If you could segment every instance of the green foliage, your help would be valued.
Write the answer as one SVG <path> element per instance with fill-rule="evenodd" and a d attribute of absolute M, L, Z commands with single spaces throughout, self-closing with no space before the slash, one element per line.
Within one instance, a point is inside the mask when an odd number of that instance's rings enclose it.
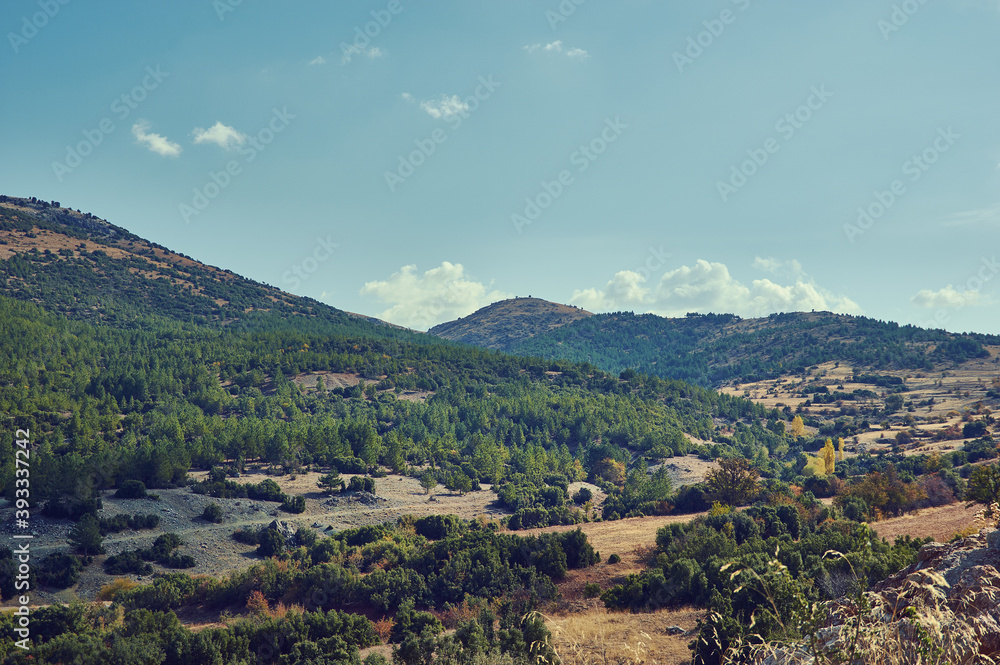
<path fill-rule="evenodd" d="M 122 482 L 115 494 L 115 498 L 132 499 L 140 499 L 147 498 L 147 489 L 144 483 L 138 480 L 130 479 Z"/>
<path fill-rule="evenodd" d="M 347 486 L 347 490 L 351 492 L 358 492 L 362 491 L 371 493 L 375 493 L 375 479 L 361 476 L 353 476 Z"/>
<path fill-rule="evenodd" d="M 202 519 L 214 523 L 222 523 L 224 518 L 223 515 L 223 509 L 219 504 L 213 503 L 209 503 L 205 507 L 201 516 Z"/>
<path fill-rule="evenodd" d="M 305 498 L 302 496 L 287 496 L 279 507 L 279 509 L 283 511 L 295 514 L 304 513 L 306 506 Z"/>
<path fill-rule="evenodd" d="M 87 514 L 70 530 L 68 537 L 68 541 L 75 551 L 86 556 L 104 554 L 103 539 L 98 520 L 91 514 Z"/>

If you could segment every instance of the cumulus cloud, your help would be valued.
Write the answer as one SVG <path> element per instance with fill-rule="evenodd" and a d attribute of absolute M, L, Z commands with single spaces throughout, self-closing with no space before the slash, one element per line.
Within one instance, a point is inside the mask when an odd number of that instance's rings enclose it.
<path fill-rule="evenodd" d="M 240 132 L 234 128 L 217 121 L 214 125 L 207 129 L 199 128 L 195 128 L 193 132 L 195 144 L 212 143 L 227 150 L 231 150 L 236 148 L 243 144 L 246 140 L 246 135 Z"/>
<path fill-rule="evenodd" d="M 386 280 L 367 282 L 360 291 L 360 295 L 373 297 L 391 306 L 377 316 L 386 321 L 418 330 L 424 330 L 437 324 L 464 316 L 496 301 L 512 297 L 513 295 L 490 289 L 490 285 L 477 281 L 467 274 L 463 266 L 445 261 L 440 266 L 419 274 L 415 265 L 404 266 Z"/>
<path fill-rule="evenodd" d="M 911 303 L 920 307 L 935 308 L 958 308 L 970 306 L 980 306 L 992 304 L 992 298 L 976 290 L 960 291 L 950 284 L 945 287 L 936 291 L 927 289 L 921 290 L 911 298 Z"/>
<path fill-rule="evenodd" d="M 321 65 L 326 64 L 326 60 L 323 56 L 319 56 L 308 62 L 309 65 Z"/>
<path fill-rule="evenodd" d="M 133 125 L 132 132 L 138 144 L 159 155 L 171 157 L 177 157 L 181 154 L 182 150 L 180 145 L 169 140 L 165 137 L 159 134 L 149 132 L 151 125 L 148 121 L 141 120 Z"/>
<path fill-rule="evenodd" d="M 835 295 L 817 285 L 802 272 L 798 262 L 783 262 L 758 258 L 754 266 L 763 269 L 770 268 L 776 271 L 784 267 L 799 267 L 799 274 L 785 285 L 768 279 L 755 280 L 747 285 L 734 278 L 725 264 L 699 260 L 692 266 L 683 266 L 665 273 L 653 284 L 646 284 L 647 276 L 634 271 L 620 271 L 603 287 L 574 291 L 571 302 L 592 311 L 636 310 L 667 316 L 682 316 L 689 312 L 735 313 L 742 316 L 757 317 L 776 312 L 823 310 L 855 314 L 861 311 L 859 305 L 847 297 Z"/>
<path fill-rule="evenodd" d="M 439 101 L 425 101 L 421 102 L 420 107 L 432 117 L 436 119 L 448 118 L 453 116 L 468 113 L 470 106 L 457 95 L 448 96 L 443 94 Z"/>
<path fill-rule="evenodd" d="M 547 44 L 538 43 L 524 46 L 524 49 L 529 53 L 534 53 L 538 51 L 563 54 L 568 57 L 582 60 L 590 56 L 587 51 L 578 47 L 564 48 L 562 40 L 557 40 Z"/>

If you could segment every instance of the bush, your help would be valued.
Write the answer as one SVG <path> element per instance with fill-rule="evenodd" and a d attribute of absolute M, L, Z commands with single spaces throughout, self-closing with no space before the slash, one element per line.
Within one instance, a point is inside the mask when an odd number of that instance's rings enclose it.
<path fill-rule="evenodd" d="M 223 510 L 221 506 L 215 503 L 211 503 L 206 505 L 201 516 L 201 518 L 207 521 L 215 523 L 223 523 Z"/>
<path fill-rule="evenodd" d="M 620 556 L 616 554 L 613 554 L 609 556 L 607 563 L 610 564 L 616 564 L 620 562 L 621 560 Z"/>
<path fill-rule="evenodd" d="M 153 570 L 152 566 L 145 562 L 138 551 L 134 550 L 129 550 L 117 555 L 110 556 L 105 560 L 104 565 L 105 572 L 110 575 L 123 575 L 128 574 L 147 575 L 152 574 Z"/>
<path fill-rule="evenodd" d="M 295 514 L 304 513 L 306 506 L 306 502 L 304 496 L 287 496 L 280 506 L 280 510 Z"/>
<path fill-rule="evenodd" d="M 375 480 L 371 478 L 359 476 L 355 476 L 351 478 L 346 491 L 355 492 L 363 491 L 371 493 L 375 493 Z"/>
<path fill-rule="evenodd" d="M 587 583 L 584 588 L 584 598 L 595 598 L 601 594 L 601 588 L 598 584 L 594 583 Z"/>
<path fill-rule="evenodd" d="M 43 560 L 36 573 L 38 582 L 43 585 L 57 589 L 65 589 L 76 583 L 84 567 L 83 562 L 77 557 L 64 553 L 55 553 L 49 555 Z"/>
<path fill-rule="evenodd" d="M 432 515 L 415 520 L 414 526 L 417 533 L 431 540 L 440 540 L 449 537 L 459 535 L 464 532 L 464 524 L 460 519 L 453 515 Z"/>
<path fill-rule="evenodd" d="M 130 499 L 140 499 L 147 498 L 147 488 L 143 482 L 136 480 L 126 480 L 121 483 L 115 494 L 115 498 Z"/>
<path fill-rule="evenodd" d="M 99 523 L 99 527 L 103 536 L 109 533 L 117 533 L 126 530 L 139 530 L 156 528 L 159 524 L 160 520 L 159 516 L 151 514 L 142 514 L 131 516 L 122 514 L 107 518 L 100 518 Z"/>
<path fill-rule="evenodd" d="M 336 457 L 329 461 L 331 465 L 340 473 L 364 474 L 367 470 L 367 465 L 363 460 L 353 457 Z"/>
<path fill-rule="evenodd" d="M 572 499 L 577 505 L 581 505 L 593 499 L 593 493 L 589 488 L 583 487 L 573 494 Z"/>
<path fill-rule="evenodd" d="M 286 542 L 285 537 L 277 531 L 273 529 L 264 529 L 260 532 L 257 553 L 264 557 L 276 556 L 284 551 Z"/>

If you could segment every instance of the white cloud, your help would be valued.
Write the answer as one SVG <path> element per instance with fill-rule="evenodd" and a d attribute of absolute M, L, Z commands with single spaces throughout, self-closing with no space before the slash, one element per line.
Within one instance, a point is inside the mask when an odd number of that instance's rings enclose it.
<path fill-rule="evenodd" d="M 799 268 L 799 275 L 785 285 L 766 279 L 755 280 L 748 286 L 732 277 L 726 265 L 698 259 L 694 266 L 683 266 L 663 274 L 656 284 L 646 285 L 644 276 L 632 271 L 620 271 L 603 287 L 575 291 L 570 301 L 592 311 L 637 310 L 667 316 L 682 316 L 689 312 L 735 313 L 742 316 L 757 317 L 776 312 L 826 310 L 847 313 L 860 313 L 861 309 L 855 302 L 844 296 L 838 296 L 820 287 L 801 271 L 797 261 L 782 263 L 772 259 L 758 259 L 754 266 L 779 268 L 790 265 Z"/>
<path fill-rule="evenodd" d="M 341 64 L 346 64 L 350 63 L 355 55 L 359 55 L 374 59 L 386 56 L 385 51 L 378 47 L 367 48 L 356 45 L 350 45 L 343 49 L 343 55 L 341 59 Z"/>
<path fill-rule="evenodd" d="M 752 265 L 753 268 L 769 273 L 774 274 L 781 272 L 796 275 L 802 274 L 803 270 L 800 262 L 794 259 L 786 261 L 782 261 L 778 259 L 771 257 L 764 258 L 757 256 Z"/>
<path fill-rule="evenodd" d="M 421 102 L 420 107 L 432 117 L 436 119 L 440 119 L 467 113 L 470 107 L 458 95 L 448 96 L 443 94 L 439 101 L 425 101 Z"/>
<path fill-rule="evenodd" d="M 140 120 L 132 126 L 132 132 L 138 143 L 153 152 L 162 156 L 175 157 L 181 155 L 182 149 L 180 145 L 170 141 L 165 137 L 159 134 L 147 132 L 151 126 L 149 122 L 144 120 Z"/>
<path fill-rule="evenodd" d="M 404 266 L 386 280 L 367 282 L 359 292 L 364 296 L 372 296 L 391 307 L 376 316 L 384 320 L 418 330 L 424 330 L 437 324 L 464 316 L 496 301 L 513 297 L 509 294 L 490 289 L 490 285 L 477 281 L 467 274 L 463 266 L 445 261 L 438 267 L 419 274 L 415 265 Z"/>
<path fill-rule="evenodd" d="M 936 291 L 925 289 L 920 291 L 911 298 L 911 303 L 920 307 L 935 308 L 959 308 L 969 306 L 980 306 L 992 304 L 992 298 L 976 290 L 959 291 L 950 284 L 945 287 Z"/>
<path fill-rule="evenodd" d="M 546 52 L 558 53 L 565 54 L 568 58 L 585 59 L 590 56 L 586 50 L 576 47 L 564 49 L 563 41 L 557 40 L 547 44 L 538 43 L 524 46 L 524 49 L 529 53 L 533 53 L 540 50 Z"/>
<path fill-rule="evenodd" d="M 231 150 L 236 148 L 243 144 L 246 140 L 246 135 L 233 128 L 218 121 L 208 129 L 196 128 L 193 130 L 194 140 L 194 144 L 209 143 L 213 143 L 227 150 Z"/>
<path fill-rule="evenodd" d="M 326 60 L 323 56 L 319 56 L 314 59 L 308 62 L 309 65 L 321 65 L 326 64 Z"/>
<path fill-rule="evenodd" d="M 402 99 L 408 102 L 413 102 L 414 100 L 413 95 L 407 92 L 403 92 L 401 95 Z"/>
<path fill-rule="evenodd" d="M 1000 203 L 991 207 L 973 210 L 957 212 L 950 215 L 943 220 L 943 226 L 958 226 L 991 225 L 1000 226 Z"/>

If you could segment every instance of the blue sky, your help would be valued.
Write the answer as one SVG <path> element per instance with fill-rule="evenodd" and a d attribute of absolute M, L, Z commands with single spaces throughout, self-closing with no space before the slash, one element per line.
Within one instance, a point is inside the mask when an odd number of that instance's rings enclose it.
<path fill-rule="evenodd" d="M 957 330 L 1000 333 L 1000 251 L 1000 3 L 995 0 L 845 0 L 835 3 L 722 0 L 702 1 L 498 0 L 263 3 L 259 0 L 192 0 L 181 3 L 92 3 L 75 0 L 7 0 L 1 10 L 0 192 L 49 199 L 96 214 L 176 251 L 332 305 L 422 329 L 516 293 L 576 304 L 595 311 L 735 312 L 745 317 L 816 308 Z"/>

